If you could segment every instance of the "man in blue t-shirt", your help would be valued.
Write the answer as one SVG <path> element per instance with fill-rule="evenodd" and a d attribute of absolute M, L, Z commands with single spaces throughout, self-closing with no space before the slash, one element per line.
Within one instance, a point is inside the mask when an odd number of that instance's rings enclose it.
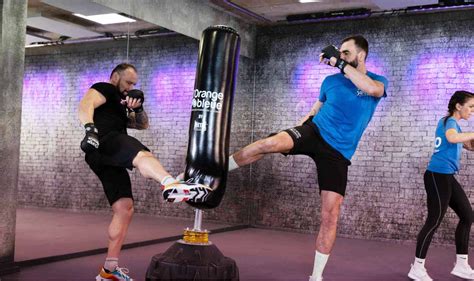
<path fill-rule="evenodd" d="M 388 82 L 386 78 L 367 71 L 365 63 L 368 53 L 368 41 L 363 37 L 358 35 L 349 37 L 343 40 L 339 51 L 335 46 L 326 46 L 320 55 L 320 61 L 339 69 L 340 73 L 328 76 L 322 83 L 320 96 L 308 114 L 302 118 L 299 126 L 285 130 L 253 143 L 234 153 L 229 160 L 229 171 L 254 162 L 260 159 L 266 154 L 279 152 L 288 155 L 300 154 L 309 156 L 316 162 L 318 181 L 321 198 L 321 225 L 316 241 L 316 248 L 314 266 L 310 281 L 322 280 L 322 273 L 336 238 L 337 223 L 346 188 L 348 167 L 362 135 L 372 117 L 377 105 L 382 97 L 386 96 Z"/>

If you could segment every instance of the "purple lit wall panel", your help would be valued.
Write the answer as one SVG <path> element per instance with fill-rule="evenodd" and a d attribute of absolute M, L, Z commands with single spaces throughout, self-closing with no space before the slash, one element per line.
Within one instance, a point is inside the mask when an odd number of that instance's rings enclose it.
<path fill-rule="evenodd" d="M 126 58 L 124 42 L 110 42 L 70 46 L 54 47 L 39 53 L 35 49 L 26 57 L 22 121 L 19 198 L 21 204 L 27 206 L 51 207 L 87 210 L 109 210 L 108 204 L 99 181 L 83 160 L 84 156 L 78 146 L 84 134 L 78 119 L 77 111 L 80 99 L 93 83 L 108 81 L 112 68 Z M 131 41 L 130 62 L 137 67 L 139 76 L 137 87 L 144 91 L 146 99 L 144 106 L 150 118 L 150 129 L 142 131 L 129 130 L 129 134 L 141 140 L 159 159 L 163 165 L 175 176 L 184 170 L 192 98 L 198 52 L 197 41 L 184 37 L 171 37 Z M 193 210 L 185 204 L 167 204 L 162 201 L 159 183 L 144 179 L 136 170 L 131 173 L 136 211 L 165 216 L 193 217 Z M 248 180 L 241 177 L 249 170 L 235 173 L 229 180 L 234 188 L 227 192 L 221 208 L 206 213 L 206 218 L 231 223 L 245 223 L 248 216 L 241 190 L 249 188 Z M 242 59 L 239 68 L 239 84 L 233 114 L 237 116 L 246 116 L 245 105 L 252 103 L 252 83 L 245 80 L 252 77 L 253 63 L 247 59 Z M 251 119 L 234 118 L 231 147 L 241 147 L 249 142 Z"/>
<path fill-rule="evenodd" d="M 461 12 L 334 22 L 264 28 L 260 30 L 257 58 L 255 97 L 255 138 L 262 138 L 270 133 L 294 126 L 300 118 L 308 112 L 318 97 L 322 80 L 329 74 L 337 73 L 337 69 L 318 64 L 318 55 L 321 49 L 329 44 L 338 44 L 344 38 L 352 34 L 363 34 L 369 40 L 370 48 L 367 64 L 368 70 L 386 76 L 389 81 L 388 97 L 381 102 L 360 143 L 349 170 L 349 182 L 338 231 L 341 236 L 378 239 L 414 240 L 425 218 L 425 195 L 422 176 L 431 155 L 435 127 L 437 122 L 446 112 L 448 99 L 457 88 L 474 91 L 473 64 L 474 38 L 471 31 L 474 27 L 470 13 Z M 290 229 L 300 231 L 317 231 L 319 227 L 320 200 L 317 183 L 315 166 L 312 160 L 304 156 L 285 157 L 278 154 L 266 157 L 253 166 L 253 185 L 257 187 L 255 225 Z M 473 198 L 474 177 L 470 171 L 474 162 L 473 153 L 463 153 L 462 168 L 458 178 L 465 188 L 469 198 Z M 435 238 L 436 242 L 451 243 L 457 221 L 453 212 L 449 211 Z M 474 126 L 466 122 L 460 122 L 463 129 L 472 131 Z"/>
<path fill-rule="evenodd" d="M 317 99 L 323 78 L 338 70 L 318 63 L 319 50 L 328 44 L 335 44 L 348 35 L 361 33 L 369 39 L 370 49 L 367 65 L 369 70 L 386 76 L 389 81 L 388 97 L 381 102 L 359 145 L 350 168 L 347 192 L 338 230 L 341 236 L 372 239 L 414 240 L 426 214 L 422 175 L 431 156 L 434 131 L 437 122 L 446 112 L 447 100 L 456 89 L 474 90 L 474 45 L 472 11 L 443 13 L 259 28 L 256 61 L 241 58 L 234 106 L 231 141 L 231 152 L 271 133 L 294 126 L 299 119 L 306 114 Z M 104 45 L 103 50 L 98 45 L 92 50 L 83 47 L 71 54 L 27 55 L 22 131 L 22 155 L 19 199 L 26 205 L 96 210 L 108 208 L 99 184 L 84 164 L 78 145 L 83 133 L 77 119 L 77 103 L 89 84 L 107 78 L 112 67 L 124 57 L 123 46 Z M 315 166 L 306 156 L 285 157 L 275 153 L 266 157 L 249 168 L 244 168 L 230 174 L 230 181 L 222 207 L 205 215 L 210 218 L 230 222 L 247 222 L 259 226 L 305 232 L 318 231 L 320 200 L 318 193 Z M 192 91 L 197 59 L 197 42 L 181 37 L 131 42 L 130 61 L 139 67 L 140 85 L 147 95 L 145 106 L 151 121 L 151 129 L 141 132 L 129 131 L 154 152 L 166 168 L 174 174 L 181 172 L 184 166 Z M 132 174 L 137 211 L 168 216 L 193 216 L 191 210 L 183 205 L 163 206 L 156 183 L 142 179 L 135 170 Z M 469 172 L 474 162 L 474 154 L 464 153 L 459 178 L 470 199 L 474 198 L 474 175 Z M 451 243 L 457 221 L 453 212 L 449 211 L 434 240 L 440 243 Z M 474 130 L 468 122 L 460 122 L 464 131 Z M 49 122 L 43 127 L 34 122 L 39 118 Z M 42 81 L 43 73 L 51 79 L 51 84 Z M 50 93 L 48 98 L 34 84 Z"/>
<path fill-rule="evenodd" d="M 101 71 L 87 70 L 83 70 L 85 71 L 81 71 L 78 75 L 78 79 L 76 81 L 77 83 L 75 91 L 76 91 L 77 102 L 79 102 L 82 97 L 93 84 L 99 82 L 108 82 L 111 70 Z"/>

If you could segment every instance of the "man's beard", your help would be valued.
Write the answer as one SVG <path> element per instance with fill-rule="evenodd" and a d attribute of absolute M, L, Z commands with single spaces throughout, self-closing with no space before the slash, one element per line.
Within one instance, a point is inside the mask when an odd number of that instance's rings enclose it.
<path fill-rule="evenodd" d="M 358 66 L 358 61 L 356 57 L 353 61 L 347 63 L 350 65 L 355 68 L 359 67 Z"/>
<path fill-rule="evenodd" d="M 118 91 L 122 94 L 124 94 L 125 91 L 121 91 L 120 86 L 121 82 L 121 78 L 119 78 L 119 79 L 116 86 L 115 86 Z"/>

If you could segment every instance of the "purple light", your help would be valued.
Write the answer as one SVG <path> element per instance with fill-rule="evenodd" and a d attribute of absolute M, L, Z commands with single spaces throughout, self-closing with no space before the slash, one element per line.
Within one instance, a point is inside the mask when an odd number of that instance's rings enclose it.
<path fill-rule="evenodd" d="M 474 65 L 474 51 L 471 50 L 466 53 L 456 53 L 439 50 L 438 53 L 424 53 L 412 60 L 411 64 L 413 67 L 408 72 L 413 79 L 408 79 L 408 87 L 413 90 L 416 100 L 422 100 L 430 104 L 438 104 L 442 105 L 444 110 L 450 96 L 457 90 L 465 89 L 466 90 L 472 90 L 474 87 L 474 68 L 471 66 Z"/>
<path fill-rule="evenodd" d="M 418 8 L 408 8 L 407 11 L 414 12 L 434 11 L 446 11 L 450 10 L 467 9 L 474 7 L 474 4 L 470 4 L 468 3 L 466 4 L 450 6 L 436 6 L 432 5 L 426 6 L 421 6 Z"/>
<path fill-rule="evenodd" d="M 387 68 L 385 64 L 377 53 L 375 53 L 371 52 L 366 62 L 366 69 L 369 71 L 378 75 L 382 75 L 388 79 L 386 70 Z"/>
<path fill-rule="evenodd" d="M 162 112 L 186 112 L 186 114 L 190 114 L 194 83 L 196 70 L 195 65 L 188 65 L 184 66 L 161 66 L 157 68 L 152 72 L 150 81 L 148 97 L 150 97 L 150 104 L 152 104 Z"/>
<path fill-rule="evenodd" d="M 288 22 L 293 24 L 293 23 L 297 24 L 302 23 L 307 23 L 324 22 L 333 21 L 350 20 L 363 19 L 371 17 L 371 13 L 368 13 L 364 14 L 356 15 L 332 16 L 317 18 L 312 18 L 288 21 Z"/>
<path fill-rule="evenodd" d="M 309 110 L 316 100 L 319 95 L 320 86 L 326 76 L 337 73 L 337 69 L 319 63 L 319 57 L 316 55 L 312 55 L 300 59 L 300 61 L 292 71 L 290 89 L 289 94 L 296 97 L 298 102 L 297 107 L 305 110 Z"/>
<path fill-rule="evenodd" d="M 43 104 L 53 107 L 57 107 L 61 106 L 62 99 L 65 97 L 66 84 L 64 75 L 59 71 L 53 70 L 44 72 L 39 75 L 31 72 L 25 73 L 23 85 L 23 108 L 34 109 L 41 109 Z"/>
<path fill-rule="evenodd" d="M 76 97 L 76 101 L 79 102 L 80 100 L 91 86 L 96 83 L 99 82 L 109 82 L 109 79 L 110 71 L 95 71 L 89 70 L 83 72 L 79 74 L 75 91 L 77 91 L 75 97 Z"/>
<path fill-rule="evenodd" d="M 238 10 L 245 14 L 262 21 L 266 22 L 270 22 L 270 20 L 264 17 L 249 10 L 232 2 L 233 1 L 224 0 L 223 2 L 232 7 L 233 7 Z"/>

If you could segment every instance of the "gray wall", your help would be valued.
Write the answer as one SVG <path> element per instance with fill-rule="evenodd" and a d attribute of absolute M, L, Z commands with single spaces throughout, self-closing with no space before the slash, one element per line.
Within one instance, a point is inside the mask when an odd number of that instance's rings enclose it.
<path fill-rule="evenodd" d="M 444 116 L 448 99 L 455 89 L 474 89 L 474 58 L 471 11 L 410 16 L 379 18 L 263 28 L 259 30 L 255 63 L 247 59 L 240 59 L 239 78 L 235 99 L 231 140 L 231 152 L 269 134 L 295 125 L 298 119 L 307 113 L 319 95 L 319 88 L 324 77 L 335 72 L 333 68 L 318 64 L 319 50 L 327 44 L 336 44 L 349 34 L 363 34 L 370 41 L 369 69 L 386 76 L 390 82 L 388 97 L 381 102 L 372 121 L 362 139 L 349 172 L 349 181 L 339 229 L 340 236 L 379 239 L 414 240 L 426 214 L 422 176 L 432 151 L 434 131 L 438 119 Z M 26 60 L 25 81 L 31 85 L 43 85 L 47 92 L 36 86 L 27 86 L 23 99 L 22 142 L 20 169 L 20 199 L 22 205 L 28 205 L 95 210 L 108 208 L 98 181 L 85 165 L 78 144 L 83 134 L 76 115 L 77 102 L 90 84 L 108 75 L 112 67 L 125 58 L 124 42 L 56 47 L 45 51 L 30 50 Z M 272 155 L 249 167 L 232 172 L 223 204 L 205 217 L 227 222 L 250 223 L 257 226 L 306 232 L 318 231 L 320 198 L 319 198 L 314 164 L 308 157 Z M 193 85 L 198 46 L 196 41 L 178 36 L 156 38 L 143 41 L 132 41 L 129 60 L 140 69 L 140 87 L 150 96 L 144 104 L 151 116 L 151 129 L 133 134 L 150 148 L 174 175 L 184 168 L 190 101 L 189 96 Z M 192 216 L 191 208 L 184 205 L 169 205 L 162 202 L 157 184 L 133 174 L 137 211 L 166 216 Z M 474 196 L 472 189 L 474 177 L 467 172 L 474 161 L 474 154 L 464 153 L 459 179 L 470 198 Z M 456 221 L 455 215 L 449 211 L 435 238 L 435 242 L 452 243 Z M 467 122 L 460 122 L 465 131 L 474 129 Z"/>
<path fill-rule="evenodd" d="M 33 206 L 67 208 L 78 210 L 100 210 L 109 208 L 99 181 L 85 163 L 79 145 L 84 133 L 77 116 L 77 108 L 81 97 L 94 82 L 107 81 L 113 67 L 126 59 L 126 42 L 117 42 L 97 43 L 46 48 L 28 49 L 26 60 L 22 123 L 19 193 L 20 203 L 24 206 Z M 141 88 L 146 94 L 145 108 L 150 116 L 150 129 L 143 131 L 129 130 L 130 134 L 136 137 L 149 147 L 170 173 L 176 175 L 184 170 L 192 96 L 198 53 L 198 41 L 182 36 L 172 36 L 151 39 L 131 40 L 129 53 L 130 61 L 139 69 L 139 82 L 136 88 Z M 251 112 L 248 106 L 252 102 L 253 64 L 249 59 L 242 58 L 240 62 L 237 87 L 234 102 L 231 149 L 243 146 L 250 141 Z M 138 170 L 131 172 L 136 211 L 164 216 L 193 217 L 193 210 L 186 204 L 171 204 L 163 202 L 159 184 L 141 177 Z M 244 191 L 250 186 L 245 175 L 249 171 L 245 169 L 231 176 L 228 183 L 229 189 L 220 207 L 206 213 L 205 218 L 232 223 L 245 223 L 248 219 Z"/>
<path fill-rule="evenodd" d="M 423 175 L 433 149 L 434 133 L 437 122 L 446 112 L 448 98 L 457 89 L 474 90 L 474 48 L 472 10 L 467 12 L 381 18 L 262 29 L 259 33 L 258 40 L 255 99 L 255 138 L 264 137 L 270 132 L 293 126 L 309 110 L 319 95 L 320 86 L 325 76 L 337 72 L 333 68 L 318 64 L 319 51 L 327 44 L 336 44 L 350 34 L 363 34 L 369 41 L 368 69 L 385 76 L 389 79 L 388 97 L 381 102 L 362 140 L 349 168 L 349 180 L 338 232 L 343 236 L 379 239 L 404 239 L 414 240 L 425 218 L 425 193 L 423 183 Z M 311 159 L 303 156 L 288 157 L 273 155 L 253 165 L 253 185 L 257 191 L 255 197 L 258 207 L 253 224 L 260 226 L 310 231 L 317 231 L 320 201 L 314 165 Z M 473 186 L 474 176 L 469 173 L 474 163 L 474 153 L 464 152 L 462 162 L 462 169 L 458 177 L 470 199 L 474 198 Z M 434 238 L 452 243 L 457 220 L 451 210 Z M 465 131 L 472 130 L 474 126 L 460 122 Z"/>

